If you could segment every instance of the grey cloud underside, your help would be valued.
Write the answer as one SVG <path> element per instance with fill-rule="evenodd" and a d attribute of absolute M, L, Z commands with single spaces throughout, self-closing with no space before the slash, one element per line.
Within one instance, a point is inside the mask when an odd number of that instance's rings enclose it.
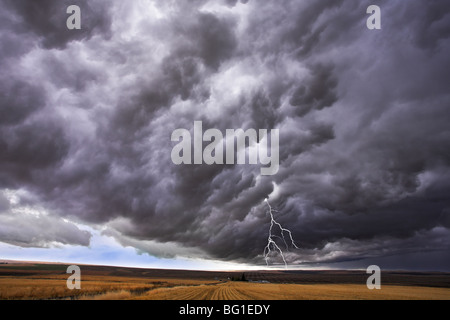
<path fill-rule="evenodd" d="M 449 60 L 450 8 L 448 1 L 378 2 L 382 9 L 382 31 L 369 31 L 365 26 L 369 1 L 286 1 L 282 3 L 247 1 L 219 1 L 214 3 L 221 11 L 208 10 L 211 1 L 181 1 L 154 2 L 165 16 L 158 20 L 134 3 L 70 1 L 82 7 L 83 30 L 70 32 L 65 27 L 67 1 L 11 1 L 3 0 L 1 14 L 0 137 L 0 188 L 28 190 L 52 214 L 42 219 L 65 217 L 109 228 L 107 234 L 142 251 L 165 256 L 156 249 L 158 242 L 173 255 L 182 254 L 184 246 L 189 255 L 260 264 L 270 222 L 264 198 L 271 194 L 271 204 L 279 211 L 277 220 L 290 229 L 300 250 L 290 250 L 286 257 L 291 264 L 342 261 L 406 253 L 445 250 L 449 245 L 450 211 L 450 128 Z M 280 171 L 273 177 L 259 177 L 259 166 L 211 165 L 174 166 L 171 161 L 171 132 L 179 127 L 191 130 L 196 119 L 206 128 L 280 128 Z M 36 238 L 38 222 L 19 239 L 12 230 L 33 223 L 24 217 L 9 221 L 9 231 L 0 233 L 0 241 L 26 246 L 41 246 L 52 241 L 85 245 L 90 237 L 78 229 L 66 240 L 55 234 Z M 1 220 L 9 216 L 10 204 L 0 196 Z"/>
<path fill-rule="evenodd" d="M 0 216 L 0 237 L 3 242 L 17 246 L 26 247 L 40 247 L 44 248 L 57 246 L 64 244 L 87 246 L 90 242 L 91 234 L 86 231 L 82 231 L 73 224 L 64 221 L 57 217 L 42 217 L 26 216 L 14 217 L 14 213 L 8 217 L 4 215 Z"/>

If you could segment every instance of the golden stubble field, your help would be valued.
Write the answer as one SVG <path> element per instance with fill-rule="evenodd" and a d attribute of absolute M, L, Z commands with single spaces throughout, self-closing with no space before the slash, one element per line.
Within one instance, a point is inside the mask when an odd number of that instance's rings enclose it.
<path fill-rule="evenodd" d="M 427 299 L 446 300 L 450 299 L 450 289 L 446 288 L 434 288 L 395 286 L 386 286 L 379 290 L 368 290 L 365 285 L 340 284 L 316 284 L 312 285 L 290 284 L 268 284 L 240 282 L 228 282 L 214 285 L 203 285 L 192 287 L 158 288 L 133 299 L 166 300 L 274 300 L 386 300 L 404 300 Z"/>
<path fill-rule="evenodd" d="M 129 278 L 96 276 L 83 279 L 81 290 L 68 290 L 65 284 L 66 279 L 50 278 L 46 279 L 26 278 L 21 279 L 6 277 L 0 277 L 0 299 L 67 299 L 110 300 L 324 300 L 385 300 L 400 300 L 429 299 L 446 300 L 450 299 L 450 288 L 419 287 L 383 285 L 381 290 L 368 290 L 365 285 L 345 284 L 315 284 L 311 285 L 293 284 L 277 284 L 238 282 L 214 282 L 198 280 L 180 279 L 150 279 L 146 280 Z"/>
<path fill-rule="evenodd" d="M 450 288 L 439 284 L 440 279 L 448 280 L 447 275 L 439 277 L 432 286 L 420 285 L 408 285 L 382 284 L 381 290 L 369 290 L 363 282 L 356 278 L 358 283 L 339 283 L 339 279 L 346 279 L 347 273 L 333 274 L 334 283 L 320 283 L 321 279 L 318 275 L 302 275 L 298 278 L 317 282 L 319 283 L 265 283 L 234 281 L 230 281 L 226 274 L 201 272 L 139 269 L 88 266 L 82 268 L 81 290 L 69 290 L 65 284 L 69 275 L 65 272 L 66 265 L 35 265 L 20 265 L 0 266 L 0 299 L 29 300 L 36 299 L 119 300 L 325 300 L 441 300 L 450 300 Z M 270 274 L 256 273 L 252 277 L 257 276 L 276 279 L 277 273 Z M 278 274 L 285 277 L 283 273 Z"/>
<path fill-rule="evenodd" d="M 24 299 L 74 299 L 105 300 L 118 300 L 135 298 L 149 291 L 163 287 L 168 288 L 178 286 L 196 286 L 207 282 L 199 280 L 167 279 L 149 279 L 122 277 L 118 277 L 100 276 L 87 276 L 82 279 L 80 290 L 69 290 L 66 285 L 67 276 L 27 277 L 0 277 L 0 299 L 4 300 L 11 299 L 19 300 Z"/>

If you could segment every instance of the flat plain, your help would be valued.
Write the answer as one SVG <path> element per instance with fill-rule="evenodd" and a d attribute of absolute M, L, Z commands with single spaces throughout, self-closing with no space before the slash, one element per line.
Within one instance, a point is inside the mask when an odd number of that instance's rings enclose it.
<path fill-rule="evenodd" d="M 150 269 L 85 265 L 79 265 L 81 269 L 81 290 L 69 290 L 65 284 L 70 274 L 66 274 L 67 264 L 53 264 L 33 262 L 1 262 L 0 267 L 0 299 L 5 300 L 47 300 L 52 299 L 85 300 L 417 300 L 450 300 L 450 273 L 386 271 L 382 272 L 381 279 L 382 283 L 381 290 L 369 290 L 366 285 L 368 275 L 363 271 L 328 270 L 314 271 L 265 271 L 234 271 L 226 272 Z"/>

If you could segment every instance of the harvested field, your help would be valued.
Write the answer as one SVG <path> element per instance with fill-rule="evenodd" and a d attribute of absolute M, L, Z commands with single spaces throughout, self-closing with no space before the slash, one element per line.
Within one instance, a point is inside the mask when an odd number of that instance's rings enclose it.
<path fill-rule="evenodd" d="M 368 290 L 365 284 L 368 276 L 364 271 L 283 271 L 219 272 L 130 268 L 102 266 L 81 265 L 81 290 L 69 290 L 65 284 L 69 276 L 66 272 L 68 265 L 64 264 L 20 263 L 0 264 L 0 299 L 27 299 L 75 299 L 98 300 L 259 300 L 316 300 L 325 299 L 329 300 L 390 299 L 400 300 L 405 299 L 450 299 L 450 275 L 445 273 L 382 272 L 382 290 Z M 231 279 L 241 279 L 244 274 L 247 281 L 231 281 Z"/>
<path fill-rule="evenodd" d="M 333 284 L 302 285 L 294 284 L 268 284 L 237 282 L 229 282 L 220 284 L 207 286 L 203 285 L 190 288 L 190 287 L 161 288 L 149 291 L 136 299 L 175 300 L 386 300 L 421 300 L 425 299 L 440 300 L 446 300 L 450 299 L 450 289 L 446 288 L 436 288 L 405 286 L 385 286 L 380 290 L 368 290 L 365 285 Z"/>

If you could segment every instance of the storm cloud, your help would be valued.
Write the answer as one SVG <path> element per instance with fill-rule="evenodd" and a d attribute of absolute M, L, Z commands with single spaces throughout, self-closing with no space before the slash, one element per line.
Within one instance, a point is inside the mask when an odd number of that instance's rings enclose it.
<path fill-rule="evenodd" d="M 446 251 L 450 243 L 450 72 L 450 2 L 441 0 L 375 1 L 382 9 L 382 30 L 368 30 L 366 9 L 373 1 L 179 1 L 28 1 L 1 0 L 0 17 L 0 224 L 0 241 L 19 246 L 44 247 L 54 244 L 89 245 L 90 233 L 77 226 L 84 223 L 141 252 L 164 257 L 185 256 L 262 265 L 270 220 L 264 199 L 268 197 L 276 211 L 278 221 L 291 230 L 299 249 L 290 248 L 285 257 L 290 265 L 344 263 L 361 260 Z M 204 128 L 229 129 L 280 129 L 280 169 L 275 176 L 260 176 L 260 165 L 174 165 L 171 160 L 171 133 L 178 128 L 192 129 L 194 121 L 202 121 Z M 82 14 L 82 30 L 66 30 L 67 5 L 79 4 Z M 435 269 L 450 270 L 449 256 L 436 261 Z M 270 259 L 275 265 L 283 260 L 275 256 Z"/>

